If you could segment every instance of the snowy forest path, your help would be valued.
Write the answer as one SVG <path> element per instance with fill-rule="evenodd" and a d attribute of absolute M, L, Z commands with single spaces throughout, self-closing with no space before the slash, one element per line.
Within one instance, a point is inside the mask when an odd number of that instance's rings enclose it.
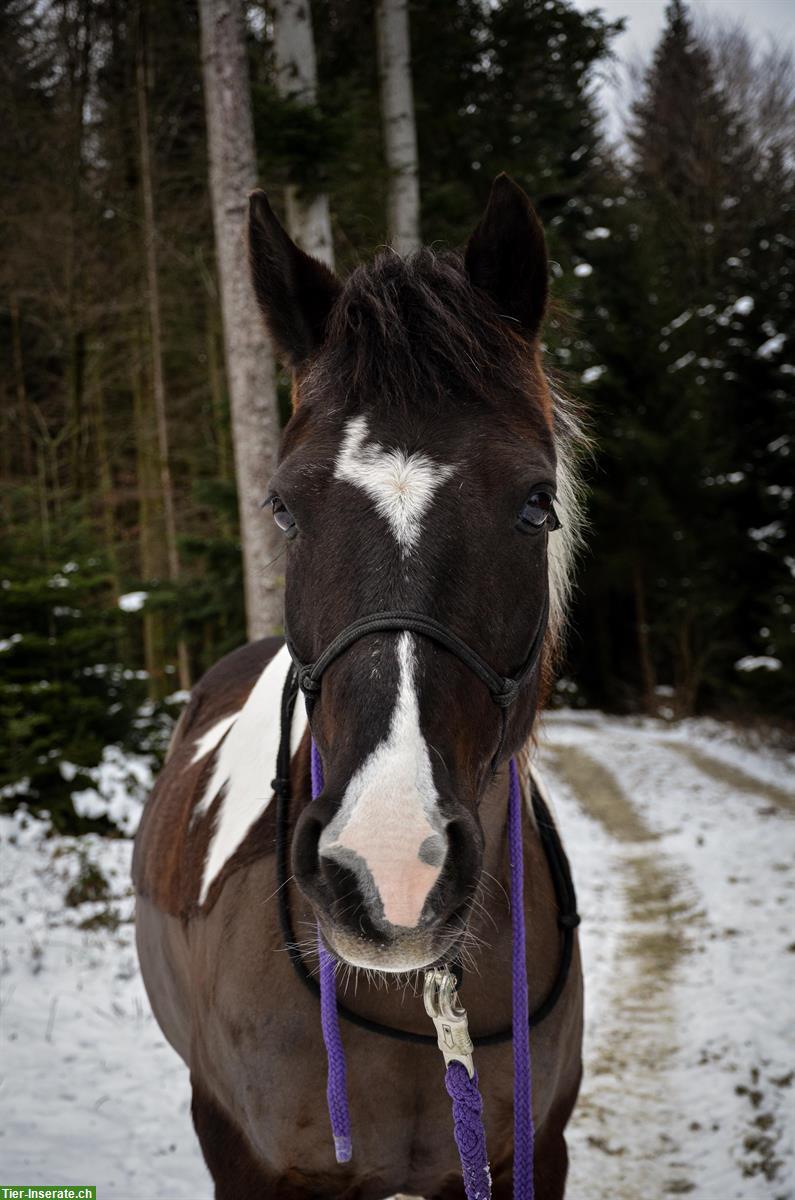
<path fill-rule="evenodd" d="M 679 1148 L 669 1131 L 675 1127 L 676 1097 L 658 1092 L 657 1082 L 665 1071 L 676 1041 L 676 1015 L 670 987 L 688 950 L 681 920 L 698 921 L 695 889 L 687 874 L 661 850 L 659 839 L 623 790 L 614 774 L 586 751 L 575 746 L 550 743 L 547 761 L 555 776 L 587 814 L 596 820 L 615 844 L 610 855 L 615 869 L 614 885 L 621 894 L 623 917 L 621 934 L 614 951 L 608 1004 L 601 1009 L 601 1019 L 588 1051 L 585 1078 L 575 1120 L 587 1126 L 587 1144 L 602 1155 L 607 1163 L 601 1174 L 602 1195 L 629 1200 L 637 1196 L 638 1178 L 644 1178 L 644 1194 L 659 1196 L 693 1191 L 690 1180 L 681 1169 Z M 628 1106 L 634 1114 L 631 1128 L 616 1129 L 613 1113 Z"/>
<path fill-rule="evenodd" d="M 736 766 L 714 757 L 698 747 L 685 743 L 664 740 L 663 744 L 686 757 L 699 771 L 736 792 L 761 797 L 767 800 L 773 805 L 795 815 L 795 789 L 787 789 L 749 774 Z"/>
<path fill-rule="evenodd" d="M 782 1160 L 792 1100 L 792 1074 L 784 1068 L 792 1021 L 779 999 L 793 986 L 793 945 L 787 933 L 786 908 L 792 901 L 793 798 L 784 781 L 761 776 L 732 761 L 733 751 L 705 750 L 699 742 L 650 736 L 643 724 L 572 713 L 549 716 L 540 764 L 548 771 L 580 892 L 586 989 L 585 1079 L 570 1131 L 572 1195 L 595 1200 L 691 1195 L 701 1200 L 781 1198 L 791 1195 L 792 1165 Z"/>

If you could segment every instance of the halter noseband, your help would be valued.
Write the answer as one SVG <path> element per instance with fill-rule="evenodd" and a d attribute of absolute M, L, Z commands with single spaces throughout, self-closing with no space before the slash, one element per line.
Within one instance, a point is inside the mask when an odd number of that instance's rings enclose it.
<path fill-rule="evenodd" d="M 530 651 L 519 671 L 514 676 L 502 676 L 462 639 L 443 624 L 424 614 L 407 610 L 389 610 L 363 616 L 350 623 L 328 644 L 314 662 L 306 664 L 301 661 L 290 636 L 286 633 L 286 645 L 297 670 L 298 684 L 304 695 L 309 714 L 319 693 L 322 677 L 328 667 L 360 639 L 378 632 L 395 631 L 415 633 L 428 638 L 452 653 L 484 683 L 501 713 L 501 726 L 499 742 L 492 763 L 495 769 L 503 748 L 507 722 L 507 711 L 517 698 L 522 687 L 537 667 L 547 627 L 549 611 L 549 594 L 545 587 L 542 612 Z"/>

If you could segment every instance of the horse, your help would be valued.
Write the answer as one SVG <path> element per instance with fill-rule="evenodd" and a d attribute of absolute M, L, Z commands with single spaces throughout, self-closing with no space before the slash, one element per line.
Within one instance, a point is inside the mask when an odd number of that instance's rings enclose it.
<path fill-rule="evenodd" d="M 438 1051 L 418 1037 L 433 1032 L 413 984 L 426 968 L 460 959 L 466 968 L 462 992 L 473 1037 L 497 1042 L 476 1050 L 495 1200 L 511 1196 L 514 1146 L 511 1045 L 495 1035 L 511 1026 L 511 953 L 506 830 L 509 760 L 518 755 L 523 798 L 524 897 L 530 1010 L 542 1003 L 561 973 L 558 904 L 531 799 L 544 786 L 532 762 L 535 722 L 552 685 L 579 526 L 576 462 L 582 439 L 573 405 L 556 394 L 543 369 L 540 333 L 547 303 L 548 267 L 544 229 L 523 190 L 500 175 L 463 254 L 423 248 L 404 258 L 387 249 L 342 280 L 292 242 L 260 190 L 250 196 L 248 232 L 254 291 L 272 342 L 293 373 L 293 406 L 265 503 L 285 542 L 285 639 L 267 638 L 234 650 L 211 668 L 194 688 L 175 729 L 167 759 L 143 813 L 133 855 L 137 948 L 149 1000 L 162 1031 L 190 1070 L 193 1124 L 219 1200 L 258 1198 L 376 1200 L 398 1193 L 436 1200 L 465 1196 Z M 568 1161 L 565 1134 L 581 1080 L 582 978 L 576 935 L 554 1008 L 532 1030 L 536 1200 L 563 1198 Z M 296 974 L 294 957 L 317 970 L 318 932 L 338 968 L 344 1002 L 359 1024 L 343 1022 L 354 1144 L 351 1162 L 334 1163 L 325 1104 L 326 1068 L 317 998 Z M 285 714 L 281 698 L 293 661 L 316 661 L 343 630 L 375 613 L 423 613 L 496 671 L 514 673 L 540 638 L 540 661 L 501 707 L 461 654 L 407 623 L 361 631 L 326 664 L 321 687 Z M 284 832 L 291 872 L 279 883 L 274 767 L 286 737 L 291 803 Z M 310 737 L 323 761 L 324 790 L 311 798 Z M 278 904 L 287 905 L 296 932 L 284 934 Z M 378 1037 L 368 1021 L 399 1035 Z"/>

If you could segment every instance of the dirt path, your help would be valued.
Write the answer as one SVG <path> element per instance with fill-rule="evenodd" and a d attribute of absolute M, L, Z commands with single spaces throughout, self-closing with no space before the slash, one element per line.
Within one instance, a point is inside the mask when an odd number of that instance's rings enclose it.
<path fill-rule="evenodd" d="M 701 772 L 734 792 L 756 796 L 765 799 L 771 804 L 795 815 L 795 790 L 788 790 L 749 774 L 734 765 L 712 756 L 700 748 L 692 745 L 666 739 L 661 741 L 662 745 L 682 755 Z"/>
<path fill-rule="evenodd" d="M 792 1047 L 795 1036 L 795 948 L 791 916 L 795 906 L 793 799 L 784 759 L 726 741 L 725 746 L 698 735 L 675 739 L 655 722 L 563 713 L 550 715 L 541 750 L 579 890 L 586 987 L 585 1085 L 569 1131 L 572 1166 L 569 1193 L 574 1200 L 654 1200 L 688 1194 L 699 1200 L 794 1200 L 795 1166 Z"/>
<path fill-rule="evenodd" d="M 586 1077 L 576 1117 L 590 1151 L 588 1176 L 581 1176 L 573 1153 L 571 1193 L 595 1200 L 629 1200 L 692 1193 L 695 1187 L 686 1170 L 677 1165 L 677 1147 L 666 1127 L 672 1097 L 661 1093 L 656 1086 L 676 1045 L 676 1022 L 670 987 L 688 947 L 682 928 L 698 918 L 693 909 L 693 893 L 685 875 L 661 851 L 659 840 L 608 769 L 579 747 L 550 744 L 544 761 L 559 782 L 618 845 L 614 854 L 615 884 L 623 893 L 624 918 L 621 936 L 614 950 L 611 984 L 601 1027 L 588 1031 Z M 628 1109 L 635 1114 L 631 1126 L 617 1129 L 614 1113 Z"/>

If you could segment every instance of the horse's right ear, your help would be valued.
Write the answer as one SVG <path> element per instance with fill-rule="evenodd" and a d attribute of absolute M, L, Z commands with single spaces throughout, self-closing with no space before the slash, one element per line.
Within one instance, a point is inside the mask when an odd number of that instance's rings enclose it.
<path fill-rule="evenodd" d="M 521 188 L 504 173 L 494 179 L 487 207 L 466 248 L 465 265 L 471 282 L 490 296 L 500 314 L 511 322 L 513 327 L 531 341 L 536 338 L 542 322 L 547 298 L 548 276 L 547 252 L 543 228 L 527 196 Z"/>
<path fill-rule="evenodd" d="M 341 289 L 340 281 L 326 265 L 303 251 L 293 242 L 276 217 L 263 190 L 255 190 L 249 197 L 248 239 L 252 281 L 259 306 L 278 353 L 285 358 L 294 369 L 299 369 L 322 343 L 330 311 Z"/>

